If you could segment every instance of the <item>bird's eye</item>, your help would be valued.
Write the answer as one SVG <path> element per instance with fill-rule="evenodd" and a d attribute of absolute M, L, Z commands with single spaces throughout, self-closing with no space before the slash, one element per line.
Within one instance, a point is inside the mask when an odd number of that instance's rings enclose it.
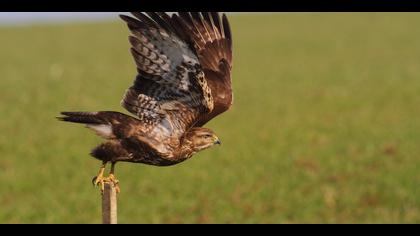
<path fill-rule="evenodd" d="M 211 138 L 212 136 L 208 134 L 203 137 L 207 138 Z"/>

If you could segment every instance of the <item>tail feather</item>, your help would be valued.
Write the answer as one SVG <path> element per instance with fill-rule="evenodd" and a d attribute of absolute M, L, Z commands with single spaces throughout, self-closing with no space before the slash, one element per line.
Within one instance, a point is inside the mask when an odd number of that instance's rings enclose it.
<path fill-rule="evenodd" d="M 102 124 L 107 123 L 99 114 L 98 112 L 61 112 L 61 115 L 63 115 L 63 117 L 57 117 L 57 119 L 62 121 L 75 123 L 88 124 Z"/>
<path fill-rule="evenodd" d="M 106 111 L 102 111 L 100 112 L 61 112 L 62 117 L 57 117 L 58 120 L 68 122 L 83 124 L 88 128 L 94 131 L 98 135 L 104 138 L 111 139 L 124 136 L 128 129 L 131 129 L 130 123 L 135 122 L 136 119 L 134 118 L 118 112 Z"/>

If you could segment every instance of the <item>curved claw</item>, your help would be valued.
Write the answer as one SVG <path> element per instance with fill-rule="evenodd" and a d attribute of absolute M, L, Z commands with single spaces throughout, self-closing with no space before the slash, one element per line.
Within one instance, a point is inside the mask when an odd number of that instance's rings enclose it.
<path fill-rule="evenodd" d="M 94 176 L 91 181 L 93 186 L 96 186 L 96 181 L 98 177 L 96 176 Z"/>

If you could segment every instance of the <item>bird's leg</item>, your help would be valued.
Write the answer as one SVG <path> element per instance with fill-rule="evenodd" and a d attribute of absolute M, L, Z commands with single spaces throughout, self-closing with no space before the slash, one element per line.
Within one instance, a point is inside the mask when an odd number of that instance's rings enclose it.
<path fill-rule="evenodd" d="M 93 178 L 92 181 L 92 182 L 94 186 L 99 186 L 100 184 L 101 189 L 101 193 L 103 193 L 104 189 L 104 183 L 106 180 L 107 179 L 103 176 L 106 166 L 107 162 L 104 161 L 101 166 L 99 171 L 98 175 Z"/>
<path fill-rule="evenodd" d="M 120 191 L 119 182 L 116 178 L 114 174 L 115 172 L 115 166 L 116 162 L 112 162 L 111 164 L 111 168 L 110 173 L 108 179 L 108 181 L 113 183 L 115 187 L 117 193 L 121 192 Z"/>

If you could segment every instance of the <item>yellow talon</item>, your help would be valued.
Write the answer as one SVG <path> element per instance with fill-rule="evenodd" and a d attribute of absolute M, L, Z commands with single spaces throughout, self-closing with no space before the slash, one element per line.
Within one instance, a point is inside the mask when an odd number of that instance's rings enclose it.
<path fill-rule="evenodd" d="M 104 177 L 104 173 L 106 165 L 106 163 L 103 163 L 99 171 L 98 175 L 93 178 L 92 180 L 92 184 L 95 186 L 100 186 L 101 194 L 103 194 L 105 187 L 105 183 L 111 183 L 113 184 L 115 188 L 117 193 L 120 193 L 119 181 L 115 178 L 114 172 L 115 168 L 115 163 L 112 163 L 111 167 L 111 171 L 108 177 Z"/>
<path fill-rule="evenodd" d="M 120 193 L 119 180 L 116 179 L 114 175 L 114 174 L 111 173 L 108 177 L 107 180 L 108 182 L 113 183 L 113 184 L 115 188 L 117 193 Z"/>

